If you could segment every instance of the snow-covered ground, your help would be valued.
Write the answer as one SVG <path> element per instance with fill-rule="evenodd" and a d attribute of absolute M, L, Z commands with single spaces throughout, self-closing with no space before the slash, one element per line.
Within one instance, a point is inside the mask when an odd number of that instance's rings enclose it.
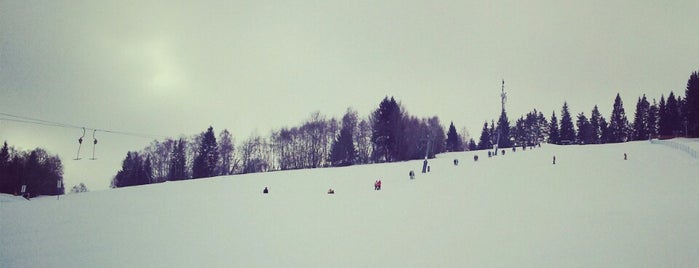
<path fill-rule="evenodd" d="M 544 145 L 533 150 L 511 152 L 490 159 L 485 152 L 467 152 L 444 154 L 431 161 L 431 173 L 420 174 L 421 161 L 348 167 L 266 173 L 186 181 L 62 196 L 37 198 L 30 201 L 4 196 L 0 205 L 0 267 L 500 267 L 699 267 L 699 161 L 672 148 L 645 141 L 609 145 L 567 146 Z M 373 182 L 381 178 L 383 191 L 373 191 Z M 409 180 L 408 173 L 412 168 L 417 174 L 416 180 Z M 270 187 L 270 195 L 260 194 L 265 185 Z M 336 195 L 325 194 L 330 187 L 336 190 Z M 472 160 L 475 153 L 481 158 L 477 163 Z M 458 166 L 452 165 L 455 158 L 461 160 Z M 550 163 L 554 154 L 557 164 Z"/>

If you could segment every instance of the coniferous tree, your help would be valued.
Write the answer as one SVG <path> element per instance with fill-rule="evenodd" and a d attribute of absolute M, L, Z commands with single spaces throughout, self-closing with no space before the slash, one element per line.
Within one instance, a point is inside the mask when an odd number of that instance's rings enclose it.
<path fill-rule="evenodd" d="M 648 133 L 650 137 L 656 137 L 658 133 L 658 115 L 659 111 L 658 106 L 654 98 L 653 100 L 653 104 L 649 107 L 648 118 Z"/>
<path fill-rule="evenodd" d="M 699 71 L 694 71 L 689 77 L 687 81 L 687 87 L 685 91 L 684 100 L 684 105 L 686 124 L 687 133 L 689 137 L 699 137 Z"/>
<path fill-rule="evenodd" d="M 614 102 L 613 109 L 610 119 L 609 126 L 610 142 L 626 142 L 627 138 L 628 121 L 624 111 L 623 104 L 619 94 L 617 94 Z"/>
<path fill-rule="evenodd" d="M 471 138 L 470 140 L 469 138 L 468 147 L 469 151 L 478 150 L 478 146 L 475 141 Z"/>
<path fill-rule="evenodd" d="M 667 99 L 664 113 L 665 117 L 663 121 L 665 124 L 666 135 L 676 136 L 682 131 L 682 126 L 678 102 L 673 92 L 671 92 Z"/>
<path fill-rule="evenodd" d="M 211 177 L 217 175 L 215 173 L 218 162 L 219 155 L 218 154 L 218 147 L 214 133 L 213 128 L 210 126 L 205 133 L 202 134 L 202 140 L 199 148 L 197 157 L 195 159 L 193 165 L 193 178 L 198 178 Z"/>
<path fill-rule="evenodd" d="M 567 102 L 564 102 L 562 109 L 561 119 L 560 126 L 560 140 L 562 141 L 575 142 L 575 131 L 570 113 L 568 107 Z"/>
<path fill-rule="evenodd" d="M 346 166 L 353 165 L 356 157 L 356 151 L 354 145 L 352 141 L 350 130 L 343 128 L 338 136 L 334 142 L 332 146 L 331 153 L 331 161 L 333 166 Z"/>
<path fill-rule="evenodd" d="M 505 111 L 503 110 L 500 117 L 498 121 L 497 128 L 494 139 L 496 139 L 495 144 L 497 144 L 498 148 L 508 148 L 512 146 L 510 139 L 510 124 Z"/>
<path fill-rule="evenodd" d="M 601 117 L 600 120 L 600 130 L 601 135 L 600 137 L 601 143 L 609 143 L 612 141 L 611 134 L 609 129 L 609 125 L 604 117 Z"/>
<path fill-rule="evenodd" d="M 658 112 L 658 134 L 662 137 L 660 138 L 669 136 L 671 133 L 668 122 L 667 105 L 665 99 L 663 95 L 661 95 L 661 98 L 659 103 Z"/>
<path fill-rule="evenodd" d="M 4 167 L 5 169 L 8 164 L 9 166 L 10 159 L 9 148 L 7 142 L 5 141 L 2 148 L 0 150 L 0 171 L 4 171 Z"/>
<path fill-rule="evenodd" d="M 372 124 L 372 141 L 374 144 L 374 153 L 376 161 L 382 161 L 391 162 L 395 160 L 400 160 L 399 152 L 404 133 L 403 114 L 399 105 L 392 96 L 389 100 L 386 96 L 371 116 Z"/>
<path fill-rule="evenodd" d="M 144 168 L 145 164 L 144 163 L 145 161 L 138 152 L 134 152 L 128 151 L 126 157 L 122 163 L 122 168 L 117 174 L 114 178 L 112 182 L 112 187 L 116 188 L 140 185 L 148 184 L 150 181 L 148 174 L 152 171 L 146 171 Z"/>
<path fill-rule="evenodd" d="M 13 178 L 11 178 L 9 170 L 10 162 L 10 157 L 8 145 L 6 141 L 5 141 L 2 148 L 0 150 L 0 193 L 13 193 L 14 191 Z"/>
<path fill-rule="evenodd" d="M 511 132 L 515 142 L 518 144 L 516 145 L 521 145 L 526 144 L 530 137 L 529 125 L 527 121 L 525 121 L 524 117 L 520 117 L 520 118 L 516 120 L 515 125 L 512 131 Z M 531 114 L 528 114 L 528 118 L 529 116 Z"/>
<path fill-rule="evenodd" d="M 379 105 L 372 115 L 372 132 L 371 139 L 374 144 L 374 149 L 375 159 L 378 161 L 382 161 L 391 162 L 399 158 L 398 149 L 403 132 L 402 127 L 403 114 L 402 113 L 400 107 L 394 98 L 385 97 Z"/>
<path fill-rule="evenodd" d="M 437 154 L 442 153 L 446 151 L 446 139 L 444 127 L 442 126 L 438 117 L 434 116 L 426 119 L 426 126 L 429 130 L 431 137 L 433 143 L 431 147 L 430 158 L 433 158 Z M 402 160 L 415 159 L 420 159 L 424 157 L 420 157 L 406 158 Z M 409 146 L 410 143 L 403 143 Z"/>
<path fill-rule="evenodd" d="M 62 184 L 58 187 L 58 181 L 63 182 L 63 165 L 60 158 L 56 155 L 52 155 L 43 149 L 37 148 L 29 152 L 16 151 L 4 141 L 0 154 L 0 193 L 4 193 L 20 195 L 22 185 L 26 185 L 26 190 L 25 194 L 29 196 L 64 194 L 64 188 Z"/>
<path fill-rule="evenodd" d="M 497 131 L 496 131 L 494 119 L 493 121 L 491 118 L 491 122 L 489 131 L 489 135 L 491 147 L 493 149 L 497 142 L 496 139 Z"/>
<path fill-rule="evenodd" d="M 549 135 L 548 142 L 554 144 L 558 144 L 560 141 L 560 136 L 558 122 L 557 118 L 554 111 L 552 114 L 550 122 L 549 131 Z"/>
<path fill-rule="evenodd" d="M 587 118 L 584 114 L 585 113 L 580 113 L 577 117 L 576 125 L 578 129 L 577 136 L 577 142 L 583 144 L 594 144 L 594 141 L 591 124 Z"/>
<path fill-rule="evenodd" d="M 207 171 L 206 170 L 205 157 L 204 157 L 200 154 L 198 154 L 194 159 L 193 163 L 192 164 L 192 178 L 194 179 L 208 177 L 210 177 L 206 175 L 209 175 Z"/>
<path fill-rule="evenodd" d="M 479 150 L 492 149 L 492 145 L 491 141 L 490 132 L 487 121 L 484 124 L 481 135 L 479 140 L 478 147 Z"/>
<path fill-rule="evenodd" d="M 695 70 L 690 76 L 688 80 L 684 98 L 685 102 L 687 126 L 688 135 L 691 137 L 699 137 L 699 72 Z"/>
<path fill-rule="evenodd" d="M 21 186 L 27 182 L 22 176 L 23 171 L 25 166 L 26 159 L 19 154 L 20 153 L 15 153 L 12 158 L 7 169 L 7 177 L 9 178 L 10 184 L 13 190 L 12 193 L 15 194 L 21 194 Z"/>
<path fill-rule="evenodd" d="M 357 157 L 357 152 L 353 141 L 354 131 L 357 127 L 357 113 L 351 109 L 348 109 L 342 120 L 342 127 L 337 137 L 333 143 L 330 156 L 332 165 L 335 166 L 346 166 L 355 164 Z"/>
<path fill-rule="evenodd" d="M 648 138 L 649 132 L 649 125 L 648 121 L 650 105 L 647 100 L 645 94 L 644 94 L 642 98 L 639 98 L 636 106 L 636 110 L 634 118 L 633 127 L 633 140 L 643 140 Z"/>
<path fill-rule="evenodd" d="M 168 180 L 182 180 L 186 179 L 187 175 L 186 168 L 186 145 L 185 140 L 181 138 L 177 141 L 176 141 L 171 154 L 168 175 Z"/>
<path fill-rule="evenodd" d="M 686 112 L 685 101 L 682 97 L 678 95 L 677 98 L 678 111 L 679 117 L 678 130 L 678 134 L 682 134 L 680 135 L 686 136 L 686 130 L 685 126 L 686 122 Z"/>
<path fill-rule="evenodd" d="M 40 148 L 36 148 L 29 153 L 20 172 L 23 182 L 23 184 L 27 186 L 26 192 L 31 196 L 64 194 L 64 186 L 57 187 L 58 181 L 62 182 L 63 170 L 62 163 L 58 157 L 49 154 L 44 150 Z"/>
<path fill-rule="evenodd" d="M 540 110 L 537 119 L 539 128 L 537 131 L 537 135 L 536 142 L 537 144 L 541 142 L 545 141 L 545 139 L 548 135 L 549 131 L 549 124 L 543 113 Z"/>
<path fill-rule="evenodd" d="M 601 113 L 600 113 L 597 105 L 595 105 L 591 113 L 590 122 L 590 132 L 591 130 L 592 143 L 597 144 L 603 143 L 601 141 Z"/>
<path fill-rule="evenodd" d="M 23 174 L 25 177 L 25 183 L 27 191 L 31 196 L 35 196 L 38 191 L 40 187 L 39 182 L 40 178 L 39 165 L 39 157 L 36 151 L 31 151 L 25 163 L 25 166 Z"/>
<path fill-rule="evenodd" d="M 447 133 L 446 148 L 447 151 L 450 152 L 462 151 L 463 149 L 462 144 L 462 140 L 458 133 L 457 132 L 453 122 L 451 122 Z"/>
<path fill-rule="evenodd" d="M 548 131 L 548 123 L 545 118 L 543 114 L 535 109 L 526 115 L 526 117 L 520 118 L 516 124 L 515 128 L 515 132 L 523 132 L 521 133 L 515 133 L 516 139 L 521 145 L 526 144 L 536 144 L 543 140 L 544 140 L 545 135 Z"/>

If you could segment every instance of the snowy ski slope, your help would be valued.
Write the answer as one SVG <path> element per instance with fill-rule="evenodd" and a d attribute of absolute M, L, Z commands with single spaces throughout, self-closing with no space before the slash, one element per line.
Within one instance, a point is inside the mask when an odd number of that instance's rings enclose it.
<path fill-rule="evenodd" d="M 408 267 L 699 267 L 699 161 L 669 147 L 646 142 L 607 145 L 569 146 L 544 145 L 533 150 L 511 152 L 488 159 L 486 152 L 466 152 L 442 154 L 430 161 L 431 173 L 420 174 L 421 161 L 322 169 L 275 172 L 175 182 L 62 196 L 59 201 L 54 197 L 40 197 L 27 202 L 3 195 L 0 201 L 0 267 Z M 378 179 L 383 180 L 382 191 L 373 191 L 373 182 Z M 416 180 L 409 180 L 408 173 L 412 168 L 417 174 Z M 270 187 L 270 195 L 260 194 L 265 185 Z M 477 163 L 472 160 L 475 153 L 481 158 Z M 461 160 L 458 166 L 452 165 L 455 158 Z M 551 162 L 554 154 L 558 160 L 555 166 Z M 337 194 L 325 194 L 331 187 Z M 623 161 L 623 152 L 630 159 Z"/>

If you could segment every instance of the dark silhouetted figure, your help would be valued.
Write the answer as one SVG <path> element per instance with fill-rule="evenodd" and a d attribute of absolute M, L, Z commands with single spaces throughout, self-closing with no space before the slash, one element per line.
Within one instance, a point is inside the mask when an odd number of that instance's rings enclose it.
<path fill-rule="evenodd" d="M 553 163 L 555 166 L 556 162 L 556 157 L 554 154 L 553 159 Z"/>
<path fill-rule="evenodd" d="M 627 155 L 628 154 L 624 153 L 624 160 L 627 160 Z"/>
<path fill-rule="evenodd" d="M 336 192 L 331 188 L 330 188 L 327 193 L 329 194 L 333 194 Z"/>
<path fill-rule="evenodd" d="M 265 187 L 263 190 L 263 194 L 268 194 L 269 192 L 268 187 Z"/>
<path fill-rule="evenodd" d="M 414 179 L 415 179 L 415 174 L 413 170 L 412 169 L 409 173 L 409 175 L 411 180 Z"/>

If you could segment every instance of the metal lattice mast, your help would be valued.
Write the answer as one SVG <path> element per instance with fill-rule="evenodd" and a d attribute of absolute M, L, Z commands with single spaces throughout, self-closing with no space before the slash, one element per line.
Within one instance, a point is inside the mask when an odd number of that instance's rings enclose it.
<path fill-rule="evenodd" d="M 507 97 L 505 92 L 504 91 L 504 78 L 502 81 L 501 95 L 502 113 L 506 112 L 505 111 L 505 105 Z"/>
<path fill-rule="evenodd" d="M 507 99 L 506 94 L 504 90 L 504 79 L 502 80 L 501 95 L 501 108 L 502 106 L 501 117 L 503 113 L 504 115 L 505 110 L 505 106 L 506 100 Z M 495 147 L 495 155 L 497 155 L 497 151 L 498 151 L 501 134 L 501 130 L 502 124 L 501 126 L 499 121 L 498 123 L 499 127 L 498 125 L 497 141 Z"/>

